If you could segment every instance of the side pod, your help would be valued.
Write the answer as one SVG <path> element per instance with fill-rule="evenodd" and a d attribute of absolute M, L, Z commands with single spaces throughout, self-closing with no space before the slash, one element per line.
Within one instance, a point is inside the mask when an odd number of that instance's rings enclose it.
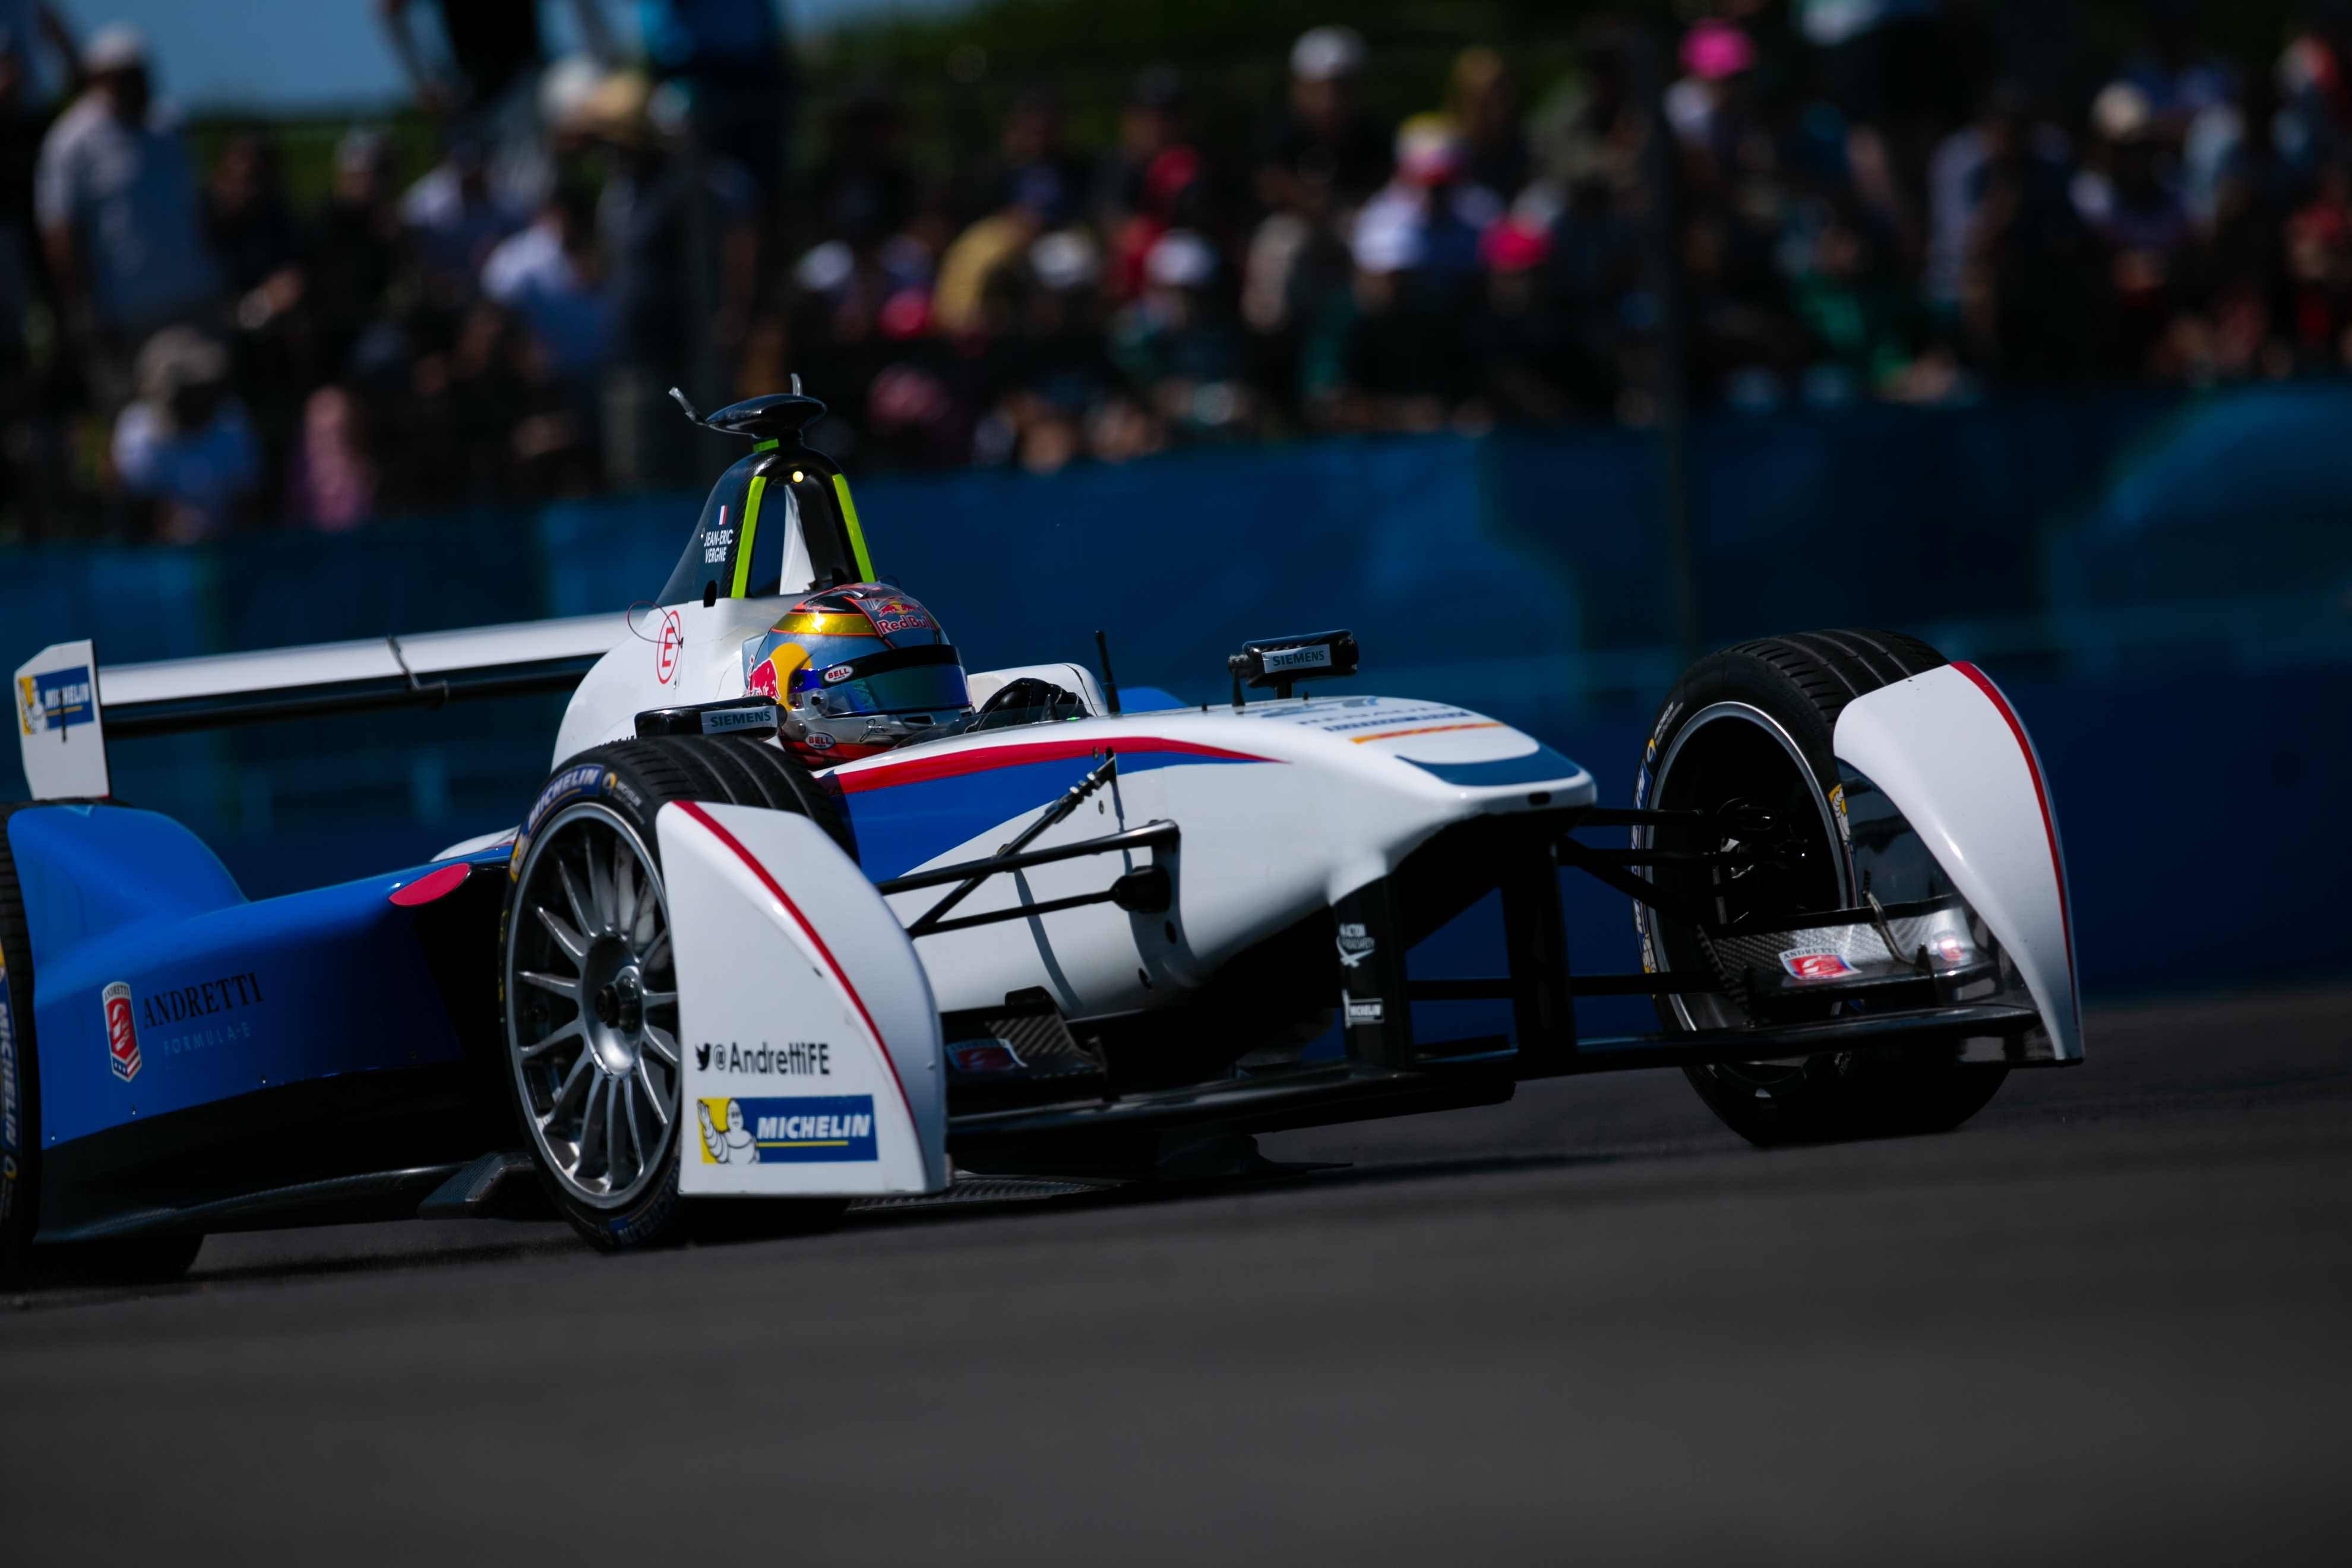
<path fill-rule="evenodd" d="M 693 1195 L 836 1196 L 938 1192 L 949 1184 L 940 1024 L 924 971 L 899 923 L 860 870 L 815 824 L 798 815 L 742 806 L 671 803 L 656 817 L 676 954 L 682 1047 L 681 1191 Z"/>
<path fill-rule="evenodd" d="M 2047 1028 L 2057 1060 L 2078 1061 L 2083 1055 L 2069 899 L 2055 815 L 2038 755 L 2017 714 L 1993 683 L 1971 665 L 1958 662 L 1887 686 L 1853 700 L 1839 719 L 1832 742 L 1836 757 L 1865 774 L 1898 809 L 2017 967 Z"/>

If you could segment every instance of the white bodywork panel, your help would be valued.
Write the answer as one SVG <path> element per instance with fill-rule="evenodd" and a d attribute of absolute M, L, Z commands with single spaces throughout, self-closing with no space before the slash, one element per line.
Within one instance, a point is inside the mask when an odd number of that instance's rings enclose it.
<path fill-rule="evenodd" d="M 698 603 L 658 609 L 640 606 L 633 616 L 629 630 L 592 669 L 572 695 L 558 733 L 551 769 L 592 746 L 635 737 L 635 715 L 653 709 L 690 705 L 744 696 L 746 690 L 743 649 L 744 641 L 761 637 L 799 600 L 794 597 L 719 599 L 709 608 Z"/>
<path fill-rule="evenodd" d="M 107 667 L 99 672 L 100 696 L 108 706 L 120 706 L 284 691 L 350 682 L 425 677 L 604 654 L 629 635 L 621 614 L 600 615 Z"/>
<path fill-rule="evenodd" d="M 1838 721 L 1832 743 L 1836 756 L 1865 774 L 1900 811 L 1961 894 L 2016 964 L 2048 1029 L 2058 1059 L 2071 1061 L 2082 1057 L 2078 992 L 2063 856 L 2044 775 L 2030 739 L 1999 689 L 1972 666 L 1954 663 L 1887 686 L 1850 702 Z"/>
<path fill-rule="evenodd" d="M 92 641 L 83 640 L 47 647 L 15 671 L 14 689 L 23 767 L 33 799 L 102 798 L 111 795 L 102 715 L 93 677 L 97 668 Z"/>
<path fill-rule="evenodd" d="M 945 1093 L 939 1018 L 924 973 L 898 923 L 856 867 L 813 821 L 796 815 L 741 806 L 669 805 L 656 818 L 674 940 L 681 1025 L 680 1191 L 690 1195 L 855 1195 L 936 1192 L 947 1186 Z"/>
<path fill-rule="evenodd" d="M 952 1010 L 1000 1005 L 1008 991 L 1042 985 L 1069 1017 L 1163 1006 L 1200 985 L 1241 951 L 1383 876 L 1445 826 L 1478 816 L 1591 804 L 1591 775 L 1518 731 L 1458 707 L 1408 699 L 1350 698 L 1263 701 L 1237 713 L 1228 707 L 1025 726 L 935 742 L 845 765 L 824 775 L 840 789 L 871 878 L 985 858 L 1034 820 L 1096 760 L 1114 750 L 1124 759 L 1118 777 L 1029 847 L 1045 849 L 1169 819 L 1184 836 L 1164 857 L 1175 899 L 1167 912 L 1128 912 L 1108 902 L 926 936 L 916 944 L 940 1006 Z M 895 788 L 991 790 L 990 773 L 1035 762 L 1055 763 L 1015 806 L 971 822 L 974 830 L 912 866 L 890 857 L 887 795 Z M 991 879 L 953 910 L 955 918 L 1102 890 L 1120 873 L 1151 864 L 1151 850 L 1078 858 Z M 1507 784 L 1453 784 L 1416 763 L 1474 764 L 1525 761 Z M 901 921 L 910 925 L 950 890 L 925 887 L 889 899 Z"/>

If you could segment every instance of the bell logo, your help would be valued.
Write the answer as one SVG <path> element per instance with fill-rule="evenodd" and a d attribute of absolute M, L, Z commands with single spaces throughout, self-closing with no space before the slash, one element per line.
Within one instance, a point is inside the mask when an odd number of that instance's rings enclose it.
<path fill-rule="evenodd" d="M 142 1064 L 137 1038 L 131 988 L 127 983 L 116 982 L 106 986 L 101 995 L 111 1071 L 116 1078 L 126 1082 L 135 1078 Z"/>

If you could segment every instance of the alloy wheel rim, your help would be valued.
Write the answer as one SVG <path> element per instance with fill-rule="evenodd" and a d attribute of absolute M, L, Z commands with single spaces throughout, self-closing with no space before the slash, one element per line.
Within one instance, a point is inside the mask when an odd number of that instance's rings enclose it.
<path fill-rule="evenodd" d="M 1658 763 L 1648 804 L 1664 809 L 1677 763 L 1707 750 L 1727 732 L 1752 736 L 1756 731 L 1768 738 L 1818 818 L 1828 869 L 1834 875 L 1840 902 L 1850 899 L 1851 869 L 1843 858 L 1832 808 L 1793 736 L 1771 716 L 1749 703 L 1726 700 L 1708 705 L 1685 720 Z M 1740 1026 L 1746 1020 L 1736 1005 L 1700 995 L 1675 994 L 1668 999 L 1671 1009 L 1685 1029 Z M 1720 1064 L 1709 1068 L 1717 1078 L 1728 1078 L 1760 1095 L 1804 1078 L 1803 1066 L 1771 1063 Z M 1667 932 L 1657 910 L 1645 908 L 1639 912 L 1666 968 L 1672 970 Z M 1675 805 L 1714 809 L 1724 804 L 1720 799 L 1675 801 Z M 1656 829 L 1643 830 L 1643 847 L 1655 847 Z M 1740 726 L 1727 732 L 1722 726 Z"/>
<path fill-rule="evenodd" d="M 509 1053 L 538 1153 L 571 1195 L 594 1207 L 618 1207 L 643 1194 L 661 1170 L 674 1136 L 681 1079 L 675 968 L 665 891 L 657 867 L 635 830 L 605 806 L 584 802 L 564 810 L 536 837 L 519 879 L 505 973 Z"/>

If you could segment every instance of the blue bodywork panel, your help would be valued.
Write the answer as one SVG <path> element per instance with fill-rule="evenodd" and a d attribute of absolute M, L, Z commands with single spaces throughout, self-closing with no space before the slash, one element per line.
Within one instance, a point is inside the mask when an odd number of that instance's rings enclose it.
<path fill-rule="evenodd" d="M 387 902 L 389 893 L 430 868 L 419 868 L 258 902 L 247 901 L 213 853 L 183 826 L 154 813 L 106 805 L 62 805 L 16 811 L 5 824 L 30 926 L 45 1148 L 131 1121 L 275 1086 L 345 1073 L 464 1058 L 415 932 L 414 911 Z M 108 991 L 123 985 L 132 1039 L 110 1039 Z"/>
<path fill-rule="evenodd" d="M 824 775 L 854 834 L 861 870 L 877 883 L 902 875 L 990 831 L 1045 807 L 1083 779 L 1103 759 L 1090 742 L 1037 742 L 926 756 L 916 754 L 893 766 Z M 1171 765 L 1266 764 L 1265 759 L 1177 742 L 1148 742 L 1118 750 L 1119 773 L 1128 775 Z"/>
<path fill-rule="evenodd" d="M 1572 780 L 1583 771 L 1580 765 L 1545 745 L 1538 744 L 1534 752 L 1497 761 L 1465 763 L 1430 763 L 1409 758 L 1402 759 L 1452 784 L 1472 787 L 1488 787 Z"/>

